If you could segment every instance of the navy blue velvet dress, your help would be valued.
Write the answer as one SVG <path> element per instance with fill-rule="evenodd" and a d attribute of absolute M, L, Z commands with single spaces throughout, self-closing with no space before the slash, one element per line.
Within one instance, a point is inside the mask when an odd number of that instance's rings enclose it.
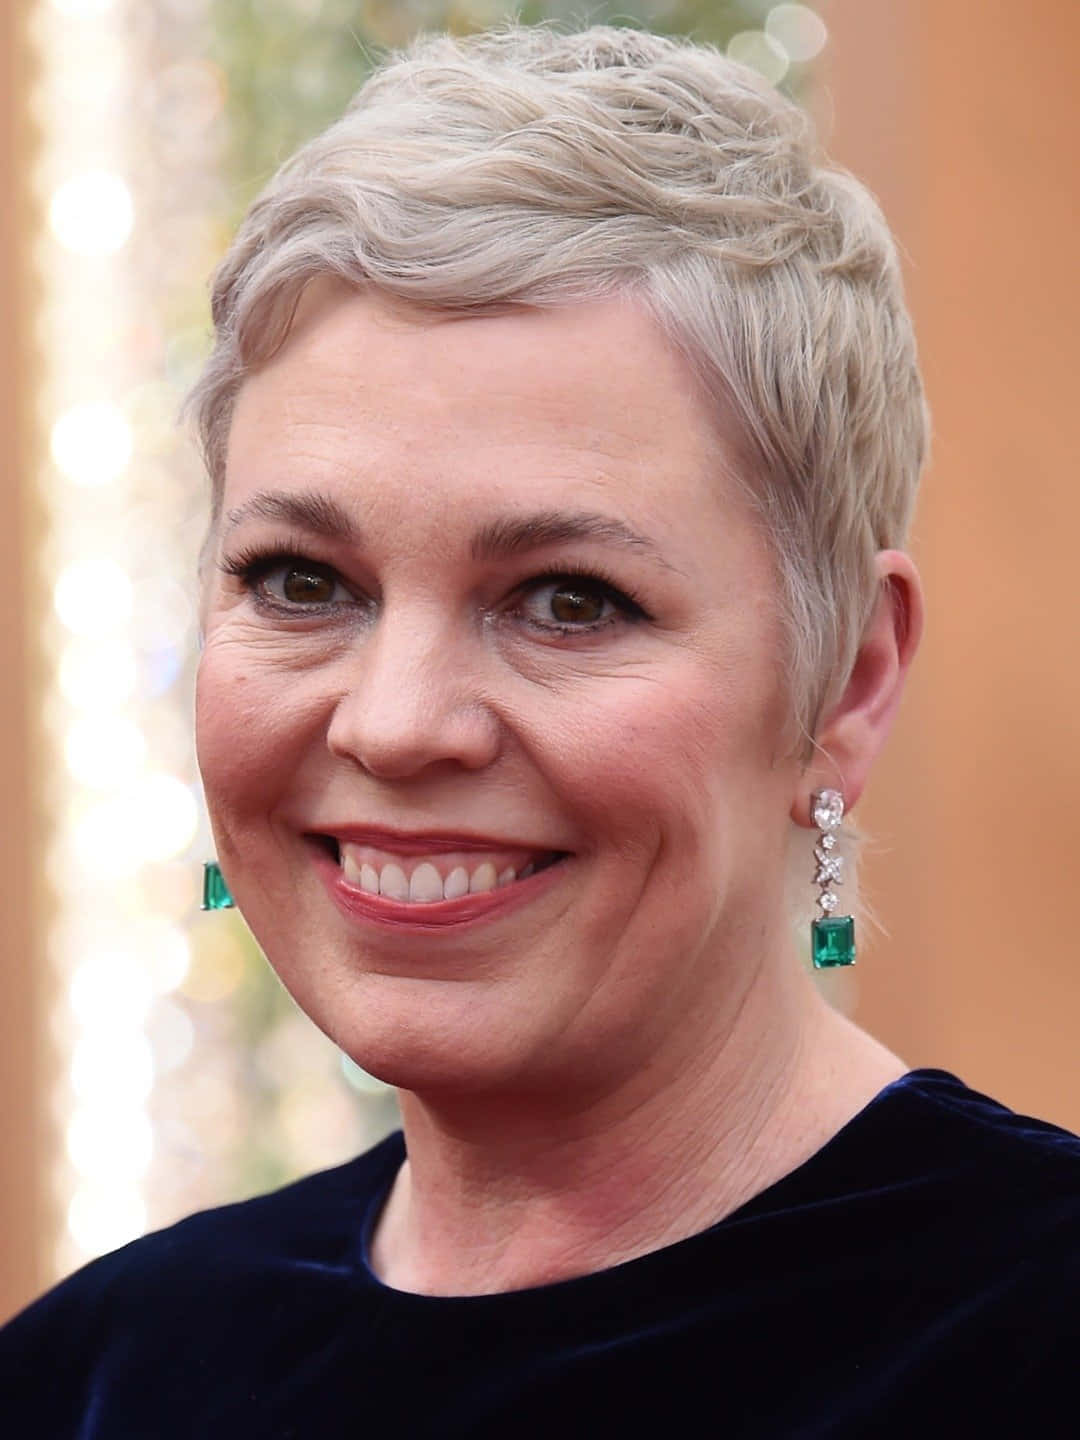
<path fill-rule="evenodd" d="M 0 1331 L 0 1428 L 6 1436 L 53 1440 L 217 1440 L 221 1437 L 500 1437 L 705 1435 L 760 1440 L 824 1440 L 828 1437 L 1079 1437 L 1080 1424 L 1080 1140 L 1045 1123 L 1018 1116 L 941 1071 L 921 1070 L 894 1082 L 810 1160 L 707 1231 L 659 1251 L 596 1274 L 546 1287 L 483 1297 L 429 1298 L 387 1289 L 365 1261 L 366 1237 L 404 1153 L 399 1135 L 351 1163 L 258 1199 L 200 1214 L 104 1257 L 69 1278 Z"/>

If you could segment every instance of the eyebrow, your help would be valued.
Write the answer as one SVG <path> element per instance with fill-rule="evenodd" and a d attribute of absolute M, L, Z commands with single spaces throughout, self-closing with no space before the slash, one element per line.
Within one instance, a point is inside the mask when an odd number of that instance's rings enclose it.
<path fill-rule="evenodd" d="M 666 560 L 655 542 L 616 517 L 594 512 L 570 512 L 546 510 L 520 516 L 508 516 L 483 524 L 470 541 L 470 555 L 475 562 L 502 559 L 561 544 L 582 540 L 597 541 L 644 553 L 670 571 L 676 568 Z M 361 543 L 361 532 L 345 509 L 329 495 L 321 492 L 261 491 L 225 515 L 230 531 L 251 518 L 283 522 L 321 537 L 355 545 Z"/>
<path fill-rule="evenodd" d="M 227 512 L 226 517 L 230 531 L 250 519 L 261 519 L 284 522 L 325 538 L 356 543 L 360 540 L 360 533 L 346 510 L 330 496 L 319 492 L 260 491 L 240 506 Z"/>
<path fill-rule="evenodd" d="M 654 542 L 617 518 L 593 512 L 568 512 L 549 510 L 518 517 L 508 517 L 490 522 L 481 527 L 472 540 L 471 553 L 474 560 L 501 559 L 554 545 L 583 540 L 598 541 L 644 552 L 670 569 L 669 565 Z"/>

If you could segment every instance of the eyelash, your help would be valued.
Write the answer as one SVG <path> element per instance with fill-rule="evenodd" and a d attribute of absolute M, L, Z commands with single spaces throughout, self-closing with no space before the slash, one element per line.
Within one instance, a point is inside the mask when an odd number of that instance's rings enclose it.
<path fill-rule="evenodd" d="M 586 625 L 529 622 L 534 630 L 562 636 L 586 635 L 598 632 L 620 619 L 635 622 L 651 618 L 638 597 L 624 585 L 618 585 L 596 567 L 570 563 L 559 568 L 533 576 L 515 588 L 523 596 L 544 586 L 577 580 L 586 582 L 620 613 Z M 280 602 L 258 590 L 260 582 L 275 570 L 291 563 L 299 567 L 306 567 L 344 584 L 333 567 L 307 558 L 294 547 L 274 546 L 267 548 L 251 547 L 222 559 L 219 566 L 224 573 L 239 580 L 252 595 L 256 603 L 277 613 L 294 615 L 305 609 L 310 613 L 323 613 L 339 602 L 328 602 L 303 607 Z"/>
<path fill-rule="evenodd" d="M 284 603 L 259 591 L 258 587 L 261 581 L 274 571 L 288 565 L 316 572 L 343 584 L 333 567 L 306 557 L 296 548 L 288 546 L 272 546 L 264 548 L 253 546 L 223 558 L 219 566 L 224 573 L 239 580 L 252 595 L 256 603 L 272 609 L 276 612 L 294 613 L 300 609 L 306 609 L 313 613 L 319 613 L 333 607 L 331 602 L 301 607 Z"/>
<path fill-rule="evenodd" d="M 633 623 L 651 618 L 638 598 L 624 585 L 618 585 L 595 567 L 570 563 L 560 568 L 531 577 L 517 587 L 518 593 L 524 595 L 547 586 L 578 580 L 587 583 L 582 588 L 591 588 L 612 605 L 618 613 L 590 624 L 574 625 L 555 622 L 529 622 L 536 631 L 565 637 L 594 634 L 621 620 Z"/>

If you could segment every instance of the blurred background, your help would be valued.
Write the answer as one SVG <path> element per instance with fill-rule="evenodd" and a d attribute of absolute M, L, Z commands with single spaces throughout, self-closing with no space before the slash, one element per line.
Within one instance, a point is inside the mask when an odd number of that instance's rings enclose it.
<path fill-rule="evenodd" d="M 813 6 L 756 0 L 645 0 L 592 6 L 432 0 L 5 0 L 0 20 L 0 439 L 5 460 L 0 509 L 8 582 L 0 625 L 4 906 L 0 907 L 0 1318 L 82 1261 L 196 1208 L 239 1198 L 357 1153 L 394 1124 L 393 1097 L 350 1064 L 291 1006 L 234 914 L 200 914 L 200 860 L 211 851 L 196 777 L 190 719 L 196 636 L 193 573 L 205 515 L 204 480 L 175 412 L 208 347 L 207 277 L 246 203 L 290 150 L 338 114 L 380 51 L 425 28 L 475 29 L 511 14 L 634 24 L 713 41 L 758 68 L 814 111 L 827 147 L 875 189 L 901 242 L 935 422 L 934 452 L 913 543 L 928 589 L 931 626 L 896 736 L 860 815 L 873 836 L 865 882 L 882 930 L 863 939 L 858 969 L 835 978 L 834 998 L 914 1065 L 939 1065 L 1020 1108 L 1080 1130 L 1080 987 L 1074 902 L 1080 879 L 1071 823 L 1080 809 L 1077 384 L 1080 92 L 1071 73 L 1080 43 L 1080 5 L 1064 0 L 826 0 Z"/>

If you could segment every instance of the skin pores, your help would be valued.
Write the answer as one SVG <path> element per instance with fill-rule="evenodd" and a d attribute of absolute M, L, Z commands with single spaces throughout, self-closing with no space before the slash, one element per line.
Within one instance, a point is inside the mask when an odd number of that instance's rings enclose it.
<path fill-rule="evenodd" d="M 685 364 L 635 306 L 621 301 L 465 318 L 437 317 L 322 284 L 309 291 L 284 349 L 242 385 L 232 420 L 222 509 L 206 584 L 197 709 L 199 755 L 222 867 L 257 940 L 300 1006 L 361 1066 L 413 1091 L 576 1096 L 677 1077 L 722 1038 L 756 973 L 790 961 L 782 899 L 784 855 L 799 767 L 792 757 L 773 569 L 764 540 L 723 466 L 736 453 L 719 442 Z M 427 834 L 565 857 L 510 900 L 473 919 L 431 928 L 343 908 L 334 846 L 371 829 L 413 869 Z"/>

